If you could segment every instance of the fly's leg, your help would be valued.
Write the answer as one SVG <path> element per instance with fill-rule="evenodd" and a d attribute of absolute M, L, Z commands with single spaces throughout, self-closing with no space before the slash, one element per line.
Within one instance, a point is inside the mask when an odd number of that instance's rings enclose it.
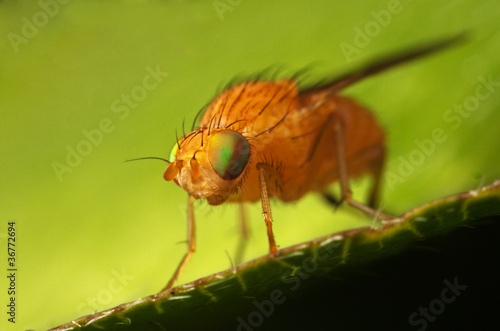
<path fill-rule="evenodd" d="M 371 173 L 373 177 L 373 181 L 369 196 L 367 200 L 368 202 L 368 206 L 374 209 L 377 207 L 380 188 L 382 182 L 383 168 L 385 160 L 385 147 L 382 145 L 378 146 L 374 146 L 367 150 L 363 152 L 358 160 L 358 162 L 361 160 L 370 160 L 370 167 Z M 326 202 L 334 206 L 335 209 L 339 207 L 343 202 L 345 200 L 339 198 L 335 195 L 327 191 L 323 191 L 322 195 Z"/>
<path fill-rule="evenodd" d="M 246 215 L 244 203 L 239 203 L 240 217 L 240 239 L 237 250 L 235 258 L 235 264 L 237 265 L 241 263 L 246 246 L 249 236 L 249 232 Z"/>
<path fill-rule="evenodd" d="M 368 201 L 368 205 L 372 208 L 376 208 L 378 203 L 378 199 L 382 180 L 383 171 L 385 159 L 385 147 L 383 146 L 378 147 L 379 153 L 377 157 L 372 164 L 373 183 L 372 186 Z"/>
<path fill-rule="evenodd" d="M 195 251 L 195 222 L 193 206 L 194 201 L 194 197 L 190 195 L 188 200 L 187 221 L 188 228 L 187 229 L 187 242 L 188 246 L 187 251 L 178 266 L 173 275 L 167 284 L 162 290 L 162 292 L 172 287 L 190 260 L 192 256 Z"/>
<path fill-rule="evenodd" d="M 335 210 L 336 209 L 341 205 L 343 201 L 333 194 L 329 192 L 326 191 L 321 193 L 326 202 L 334 206 Z"/>
<path fill-rule="evenodd" d="M 373 209 L 373 208 L 354 200 L 349 186 L 349 180 L 347 168 L 347 163 L 345 151 L 345 138 L 342 124 L 339 120 L 335 120 L 335 144 L 337 155 L 339 174 L 339 180 L 341 189 L 342 199 L 351 206 L 368 214 L 383 220 L 391 220 L 394 218 L 379 212 Z M 379 185 L 377 182 L 380 178 L 376 179 L 376 186 Z M 375 197 L 377 196 L 377 193 L 374 193 Z M 374 188 L 378 189 L 377 187 Z"/>
<path fill-rule="evenodd" d="M 259 178 L 261 198 L 263 212 L 263 216 L 267 231 L 268 239 L 269 241 L 270 253 L 274 255 L 277 251 L 275 240 L 272 228 L 272 217 L 269 198 L 266 183 L 266 177 L 265 179 L 266 171 L 266 164 L 259 163 L 257 166 L 259 173 Z"/>

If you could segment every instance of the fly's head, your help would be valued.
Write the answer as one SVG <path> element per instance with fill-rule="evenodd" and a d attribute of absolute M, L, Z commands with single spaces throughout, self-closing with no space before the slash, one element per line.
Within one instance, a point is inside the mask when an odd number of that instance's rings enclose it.
<path fill-rule="evenodd" d="M 220 205 L 234 192 L 243 177 L 251 156 L 251 148 L 247 139 L 238 132 L 226 129 L 212 129 L 208 135 L 207 129 L 199 129 L 181 138 L 173 147 L 169 159 L 170 163 L 164 174 L 164 178 L 168 181 L 172 180 L 197 199 L 205 197 L 210 205 Z"/>

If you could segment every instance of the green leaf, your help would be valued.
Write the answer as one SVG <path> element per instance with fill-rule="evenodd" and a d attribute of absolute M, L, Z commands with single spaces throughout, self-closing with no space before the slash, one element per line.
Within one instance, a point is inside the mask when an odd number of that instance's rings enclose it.
<path fill-rule="evenodd" d="M 476 220 L 500 215 L 500 180 L 480 189 L 454 195 L 429 203 L 404 214 L 399 218 L 383 224 L 379 227 L 365 227 L 341 232 L 315 239 L 311 241 L 281 249 L 276 257 L 267 255 L 244 264 L 171 289 L 162 293 L 150 296 L 81 318 L 53 330 L 89 330 L 112 329 L 123 330 L 154 329 L 163 326 L 167 329 L 184 329 L 188 327 L 214 329 L 216 325 L 206 324 L 207 315 L 217 316 L 222 311 L 221 319 L 215 319 L 215 324 L 236 327 L 238 312 L 245 311 L 245 306 L 255 298 L 266 296 L 279 304 L 286 300 L 286 293 L 279 288 L 287 287 L 293 292 L 300 284 L 300 280 L 323 275 L 334 275 L 346 267 L 358 268 L 371 262 L 400 252 L 408 248 L 414 242 L 445 234 L 459 227 L 466 226 Z"/>

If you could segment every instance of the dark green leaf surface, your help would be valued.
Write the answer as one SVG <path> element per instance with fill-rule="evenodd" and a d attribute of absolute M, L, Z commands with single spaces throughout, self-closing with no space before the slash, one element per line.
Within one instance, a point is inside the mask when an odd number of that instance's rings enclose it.
<path fill-rule="evenodd" d="M 500 180 L 481 189 L 455 195 L 432 202 L 406 213 L 396 220 L 385 223 L 379 227 L 366 227 L 337 233 L 280 250 L 277 257 L 265 256 L 242 265 L 154 295 L 101 312 L 80 318 L 53 330 L 81 329 L 88 330 L 113 329 L 119 330 L 158 329 L 184 329 L 188 325 L 194 325 L 201 329 L 211 329 L 214 325 L 206 324 L 207 316 L 211 316 L 212 323 L 224 325 L 224 318 L 232 317 L 226 323 L 231 323 L 245 304 L 253 298 L 266 296 L 277 301 L 284 300 L 283 285 L 287 284 L 292 290 L 300 285 L 300 280 L 327 274 L 332 274 L 346 266 L 361 266 L 374 260 L 398 253 L 416 241 L 445 234 L 458 227 L 465 226 L 475 220 L 500 215 Z"/>

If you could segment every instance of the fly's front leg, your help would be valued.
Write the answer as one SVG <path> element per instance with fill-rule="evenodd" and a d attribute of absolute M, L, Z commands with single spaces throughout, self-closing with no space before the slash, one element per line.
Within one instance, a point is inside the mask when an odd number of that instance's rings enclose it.
<path fill-rule="evenodd" d="M 259 172 L 259 178 L 261 198 L 263 212 L 263 216 L 267 231 L 269 243 L 270 253 L 273 255 L 277 253 L 277 249 L 273 232 L 272 227 L 272 216 L 270 204 L 266 182 L 266 170 L 269 166 L 262 163 L 257 164 L 257 168 Z"/>
<path fill-rule="evenodd" d="M 194 197 L 190 195 L 188 199 L 187 220 L 187 226 L 188 224 L 187 233 L 187 245 L 188 243 L 187 251 L 178 266 L 170 280 L 167 284 L 162 290 L 162 292 L 172 287 L 190 260 L 192 256 L 195 251 L 196 246 L 195 230 L 195 222 L 193 206 L 194 201 Z"/>
<path fill-rule="evenodd" d="M 237 265 L 241 263 L 246 246 L 249 236 L 249 232 L 246 215 L 245 206 L 244 204 L 240 202 L 239 204 L 240 216 L 240 242 L 239 242 L 235 258 L 235 264 Z"/>
<path fill-rule="evenodd" d="M 370 207 L 352 199 L 352 194 L 349 185 L 349 179 L 347 167 L 347 162 L 345 150 L 345 139 L 343 126 L 342 122 L 337 119 L 335 121 L 335 145 L 336 149 L 338 166 L 339 174 L 339 178 L 341 189 L 342 199 L 347 203 L 353 207 L 362 211 L 370 215 L 378 218 L 384 220 L 391 220 L 394 218 L 379 212 Z M 378 186 L 374 189 L 377 190 Z M 380 183 L 376 183 L 377 186 Z M 375 179 L 378 180 L 379 178 Z"/>

